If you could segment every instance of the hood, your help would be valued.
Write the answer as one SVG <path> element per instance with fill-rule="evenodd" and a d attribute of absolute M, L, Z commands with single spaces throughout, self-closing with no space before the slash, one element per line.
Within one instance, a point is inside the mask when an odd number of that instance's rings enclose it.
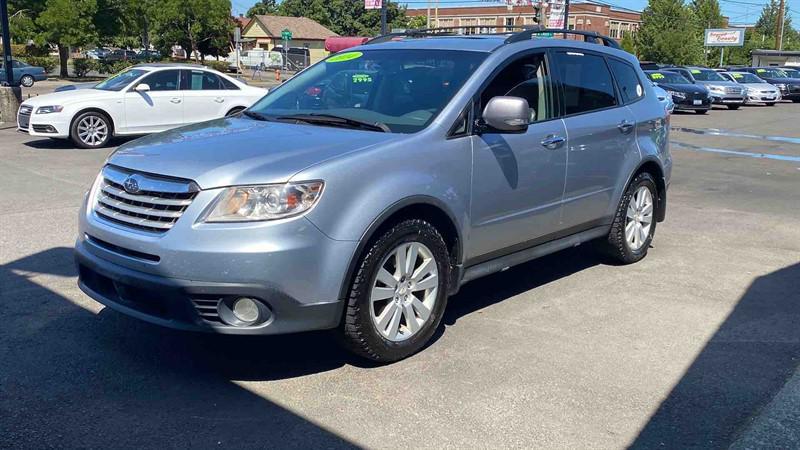
<path fill-rule="evenodd" d="M 691 84 L 679 84 L 663 83 L 659 83 L 658 86 L 664 89 L 684 93 L 692 93 L 696 94 L 707 93 L 708 91 L 705 87 L 701 85 Z"/>
<path fill-rule="evenodd" d="M 747 88 L 766 91 L 778 91 L 777 87 L 771 84 L 767 83 L 741 83 L 741 85 Z"/>
<path fill-rule="evenodd" d="M 697 83 L 700 84 L 707 86 L 724 86 L 737 87 L 742 88 L 741 84 L 735 82 L 729 81 L 707 81 L 697 80 Z"/>
<path fill-rule="evenodd" d="M 309 125 L 259 121 L 241 117 L 231 117 L 192 125 L 138 139 L 123 145 L 109 157 L 108 163 L 139 171 L 194 180 L 203 189 L 234 185 L 275 183 L 288 181 L 293 175 L 310 166 L 344 154 L 403 139 L 405 135 Z"/>
<path fill-rule="evenodd" d="M 800 79 L 792 78 L 786 78 L 782 77 L 776 78 L 766 77 L 759 77 L 772 84 L 800 84 Z"/>
<path fill-rule="evenodd" d="M 89 89 L 93 87 L 99 83 L 96 82 L 88 82 L 84 83 L 79 83 L 66 85 L 57 87 L 53 92 L 60 92 L 73 90 L 80 89 Z"/>
<path fill-rule="evenodd" d="M 40 95 L 26 100 L 22 103 L 33 106 L 52 105 L 62 105 L 89 100 L 96 100 L 104 98 L 114 97 L 118 96 L 121 92 L 111 91 L 107 91 L 96 89 L 75 89 Z"/>

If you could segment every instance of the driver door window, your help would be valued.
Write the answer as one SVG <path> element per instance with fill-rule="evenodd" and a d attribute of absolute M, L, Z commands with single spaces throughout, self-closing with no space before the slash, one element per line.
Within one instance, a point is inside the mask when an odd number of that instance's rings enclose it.
<path fill-rule="evenodd" d="M 180 70 L 161 70 L 145 76 L 132 88 L 126 92 L 125 97 L 126 124 L 128 132 L 137 133 L 146 133 L 164 130 L 182 125 L 184 121 L 184 113 L 183 96 L 179 90 Z M 136 91 L 135 86 L 147 83 L 149 91 Z"/>

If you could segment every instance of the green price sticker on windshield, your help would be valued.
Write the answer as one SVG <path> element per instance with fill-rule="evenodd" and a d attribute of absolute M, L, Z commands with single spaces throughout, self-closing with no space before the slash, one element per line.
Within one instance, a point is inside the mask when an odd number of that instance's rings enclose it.
<path fill-rule="evenodd" d="M 757 69 L 758 74 L 759 73 L 763 73 L 767 71 L 764 69 Z"/>
<path fill-rule="evenodd" d="M 651 79 L 655 80 L 664 79 L 665 77 L 663 74 L 659 73 L 655 73 L 651 74 Z"/>
<path fill-rule="evenodd" d="M 743 78 L 743 75 L 738 73 L 736 73 L 732 74 L 733 77 L 737 79 L 742 78 Z"/>
<path fill-rule="evenodd" d="M 352 77 L 352 82 L 355 83 L 370 83 L 373 81 L 371 75 L 367 74 L 353 74 Z"/>
<path fill-rule="evenodd" d="M 331 57 L 325 61 L 329 63 L 333 63 L 344 62 L 354 60 L 360 58 L 364 54 L 361 52 L 348 52 L 346 53 L 338 54 Z"/>
<path fill-rule="evenodd" d="M 690 71 L 692 72 L 690 73 L 695 74 L 700 74 L 701 72 L 700 70 L 694 69 Z"/>

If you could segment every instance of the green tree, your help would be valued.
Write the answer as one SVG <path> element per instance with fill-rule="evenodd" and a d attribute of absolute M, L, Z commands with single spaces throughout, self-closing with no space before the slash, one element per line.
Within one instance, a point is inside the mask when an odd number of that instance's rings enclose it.
<path fill-rule="evenodd" d="M 219 45 L 220 39 L 228 40 L 234 26 L 230 16 L 231 4 L 229 0 L 162 0 L 152 11 L 153 22 L 152 27 L 156 45 L 165 54 L 169 54 L 172 46 L 177 44 L 186 49 L 188 55 L 194 55 L 195 59 L 199 60 L 206 55 L 217 56 L 227 54 L 227 46 Z"/>
<path fill-rule="evenodd" d="M 380 30 L 380 10 L 366 10 L 362 2 L 351 0 L 282 0 L 279 9 L 279 14 L 287 16 L 302 17 L 308 17 L 327 27 L 338 34 L 348 36 L 369 36 L 378 34 Z M 404 7 L 399 6 L 396 2 L 387 3 L 387 23 L 389 28 L 405 28 L 407 23 Z"/>
<path fill-rule="evenodd" d="M 721 12 L 718 0 L 693 0 L 691 4 L 691 8 L 701 29 L 720 28 L 725 24 L 724 18 Z M 706 65 L 712 64 L 716 64 L 719 60 L 721 48 L 717 47 L 710 47 L 705 51 Z"/>
<path fill-rule="evenodd" d="M 662 63 L 679 64 L 696 64 L 703 61 L 702 34 L 692 10 L 685 5 L 682 0 L 650 0 L 642 15 L 642 24 L 636 35 L 635 42 L 641 58 Z"/>
<path fill-rule="evenodd" d="M 247 10 L 246 16 L 250 18 L 254 17 L 256 15 L 267 15 L 276 14 L 278 10 L 277 0 L 261 0 L 257 2 L 251 7 Z"/>
<path fill-rule="evenodd" d="M 423 29 L 428 27 L 427 17 L 421 15 L 407 18 L 406 28 L 411 29 Z"/>
<path fill-rule="evenodd" d="M 620 42 L 622 49 L 632 54 L 637 55 L 635 40 L 632 32 L 625 32 Z"/>
<path fill-rule="evenodd" d="M 39 29 L 36 24 L 35 21 L 45 8 L 45 2 L 38 0 L 10 0 L 8 4 L 10 32 L 13 43 L 22 44 L 26 44 L 30 41 L 36 40 L 39 36 Z"/>
<path fill-rule="evenodd" d="M 94 23 L 94 17 L 97 12 L 97 0 L 47 0 L 44 10 L 36 20 L 36 24 L 40 30 L 40 38 L 49 43 L 57 45 L 60 65 L 60 74 L 63 78 L 68 76 L 69 47 L 80 46 L 96 41 L 97 36 Z"/>

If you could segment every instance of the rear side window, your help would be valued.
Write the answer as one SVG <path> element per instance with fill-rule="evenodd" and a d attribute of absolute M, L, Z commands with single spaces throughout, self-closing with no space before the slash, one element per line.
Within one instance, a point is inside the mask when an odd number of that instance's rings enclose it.
<path fill-rule="evenodd" d="M 161 70 L 153 73 L 143 79 L 141 83 L 147 84 L 152 92 L 157 91 L 170 91 L 178 89 L 179 71 L 177 70 Z"/>
<path fill-rule="evenodd" d="M 236 84 L 224 77 L 219 77 L 222 83 L 224 89 L 229 90 L 239 90 L 239 88 Z"/>
<path fill-rule="evenodd" d="M 554 69 L 562 86 L 565 111 L 565 115 L 571 115 L 603 109 L 615 106 L 617 102 L 611 75 L 603 57 L 597 55 L 573 51 L 563 51 L 554 53 Z"/>
<path fill-rule="evenodd" d="M 189 71 L 183 71 L 186 75 L 182 84 L 182 90 L 220 90 L 222 87 L 219 77 L 214 73 L 198 70 L 193 70 Z"/>
<path fill-rule="evenodd" d="M 618 60 L 610 58 L 608 61 L 617 83 L 618 88 L 622 99 L 624 103 L 631 103 L 637 100 L 643 96 L 644 91 L 637 73 L 635 69 L 628 64 Z"/>

